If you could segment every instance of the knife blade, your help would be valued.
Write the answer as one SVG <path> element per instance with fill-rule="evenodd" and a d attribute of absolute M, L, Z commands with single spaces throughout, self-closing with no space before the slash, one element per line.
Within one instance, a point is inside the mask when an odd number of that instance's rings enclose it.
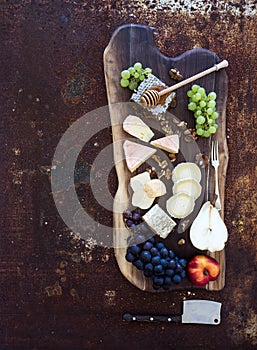
<path fill-rule="evenodd" d="M 187 323 L 203 324 L 216 325 L 220 324 L 221 303 L 213 301 L 207 300 L 187 300 L 183 302 L 183 315 L 138 315 L 127 313 L 123 314 L 123 320 L 135 322 L 135 321 L 154 322 L 171 322 L 182 323 L 189 324 Z"/>

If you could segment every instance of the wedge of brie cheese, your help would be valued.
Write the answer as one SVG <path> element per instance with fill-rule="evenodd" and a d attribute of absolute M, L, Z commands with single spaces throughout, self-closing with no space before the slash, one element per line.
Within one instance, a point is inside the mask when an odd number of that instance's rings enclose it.
<path fill-rule="evenodd" d="M 166 213 L 158 204 L 155 204 L 143 217 L 143 219 L 146 223 L 151 229 L 154 233 L 164 239 L 169 235 L 172 230 L 176 225 L 176 222 L 168 215 Z"/>
<path fill-rule="evenodd" d="M 174 135 L 171 135 L 157 139 L 153 141 L 151 141 L 151 145 L 171 153 L 178 153 L 179 149 L 179 136 L 176 134 L 172 134 Z"/>
<path fill-rule="evenodd" d="M 124 121 L 123 123 L 123 127 L 124 131 L 125 131 L 131 135 L 143 141 L 148 142 L 151 140 L 154 135 L 153 131 L 138 117 L 133 115 L 128 115 Z"/>
<path fill-rule="evenodd" d="M 124 141 L 123 147 L 125 158 L 127 166 L 131 173 L 132 172 L 133 172 L 140 166 L 155 153 L 156 153 L 156 149 L 154 149 L 150 147 L 142 145 L 138 143 L 127 140 Z"/>

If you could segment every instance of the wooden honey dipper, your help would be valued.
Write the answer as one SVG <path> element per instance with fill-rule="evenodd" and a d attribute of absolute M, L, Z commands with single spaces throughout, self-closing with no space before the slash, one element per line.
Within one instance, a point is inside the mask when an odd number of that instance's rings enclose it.
<path fill-rule="evenodd" d="M 162 96 L 166 95 L 183 86 L 202 77 L 211 73 L 219 70 L 228 66 L 228 60 L 224 60 L 217 64 L 216 64 L 212 67 L 182 81 L 172 86 L 159 91 L 152 89 L 148 89 L 141 95 L 140 100 L 140 104 L 145 107 L 156 107 L 160 102 Z"/>

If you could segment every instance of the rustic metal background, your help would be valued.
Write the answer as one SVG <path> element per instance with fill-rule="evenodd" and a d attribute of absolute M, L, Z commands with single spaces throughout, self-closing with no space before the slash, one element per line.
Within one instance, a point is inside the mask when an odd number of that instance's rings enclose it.
<path fill-rule="evenodd" d="M 256 234 L 257 188 L 257 172 L 256 157 L 257 41 L 256 1 L 191 1 L 80 1 L 14 0 L 1 2 L 1 148 L 1 170 L 0 296 L 0 349 L 64 349 L 170 349 L 252 349 L 257 347 L 256 278 L 257 250 Z M 221 58 L 228 60 L 229 90 L 227 108 L 227 134 L 230 157 L 225 198 L 225 219 L 230 234 L 227 248 L 226 286 L 221 292 L 188 291 L 154 294 L 141 292 L 129 283 L 119 271 L 111 248 L 96 246 L 94 239 L 83 241 L 71 233 L 60 218 L 52 200 L 50 182 L 51 163 L 56 146 L 68 126 L 87 112 L 107 104 L 102 60 L 103 52 L 114 30 L 123 23 L 138 23 L 153 26 L 158 30 L 156 45 L 164 54 L 174 57 L 194 47 L 203 47 L 213 51 Z M 222 323 L 218 328 L 198 325 L 130 324 L 122 322 L 121 316 L 124 311 L 139 313 L 148 312 L 160 313 L 181 312 L 181 302 L 186 298 L 207 298 L 222 302 Z M 90 193 L 89 178 L 91 164 L 99 151 L 111 142 L 111 131 L 106 129 L 87 142 L 78 162 L 75 175 L 77 191 L 81 202 L 96 220 L 111 226 L 112 216 L 98 205 Z M 112 193 L 116 188 L 116 180 L 114 172 L 110 178 Z M 93 238 L 97 227 L 93 225 L 88 228 Z"/>

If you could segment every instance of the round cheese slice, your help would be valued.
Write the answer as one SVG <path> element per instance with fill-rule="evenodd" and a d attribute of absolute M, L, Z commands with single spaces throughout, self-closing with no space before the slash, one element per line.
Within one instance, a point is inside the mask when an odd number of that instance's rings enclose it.
<path fill-rule="evenodd" d="M 166 208 L 168 212 L 172 217 L 180 219 L 186 217 L 193 211 L 195 202 L 193 198 L 187 193 L 183 192 L 179 192 L 168 199 L 166 203 Z"/>
<path fill-rule="evenodd" d="M 173 194 L 176 194 L 180 192 L 185 192 L 192 196 L 195 201 L 201 194 L 202 187 L 201 186 L 199 183 L 199 182 L 192 178 L 188 178 L 190 179 L 184 179 L 176 181 L 173 187 Z"/>
<path fill-rule="evenodd" d="M 136 207 L 138 207 L 142 209 L 146 209 L 150 208 L 153 203 L 155 199 L 156 198 L 150 198 L 146 193 L 144 190 L 134 192 L 132 196 L 132 205 Z"/>
<path fill-rule="evenodd" d="M 190 178 L 194 179 L 199 182 L 200 182 L 201 178 L 201 172 L 199 168 L 195 163 L 189 162 L 179 163 L 173 170 L 172 173 L 172 178 L 173 182 L 176 182 L 182 179 L 186 179 Z"/>

